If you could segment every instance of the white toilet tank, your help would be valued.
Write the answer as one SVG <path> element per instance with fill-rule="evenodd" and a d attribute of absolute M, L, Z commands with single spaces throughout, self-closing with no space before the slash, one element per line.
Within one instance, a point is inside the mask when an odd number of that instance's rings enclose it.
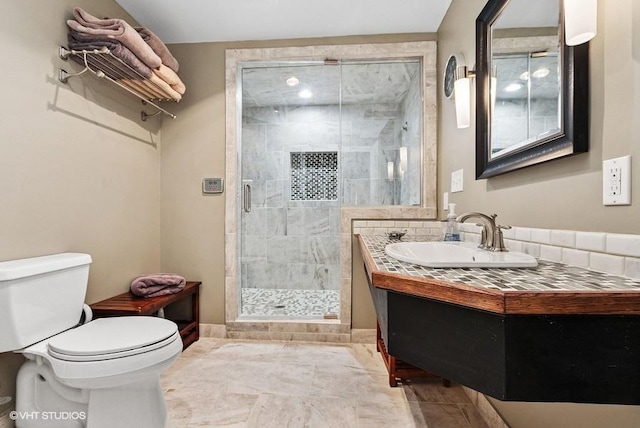
<path fill-rule="evenodd" d="M 88 281 L 89 267 L 92 260 L 90 255 L 77 253 L 64 253 L 38 257 L 0 262 L 0 353 L 20 349 L 54 335 L 77 325 L 81 316 Z"/>

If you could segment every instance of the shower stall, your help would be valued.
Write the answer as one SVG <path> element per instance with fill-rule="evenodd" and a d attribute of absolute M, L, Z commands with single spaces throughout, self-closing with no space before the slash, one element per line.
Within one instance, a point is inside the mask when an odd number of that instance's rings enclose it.
<path fill-rule="evenodd" d="M 419 206 L 421 202 L 421 177 L 423 104 L 421 62 L 417 60 L 379 61 L 270 62 L 242 64 L 238 72 L 238 200 L 238 314 L 240 319 L 337 319 L 340 312 L 340 269 L 341 207 Z"/>

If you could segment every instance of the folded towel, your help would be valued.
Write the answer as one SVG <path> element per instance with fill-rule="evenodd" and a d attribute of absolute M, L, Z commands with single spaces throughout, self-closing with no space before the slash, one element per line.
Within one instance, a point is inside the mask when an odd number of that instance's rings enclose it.
<path fill-rule="evenodd" d="M 174 71 L 168 67 L 163 64 L 157 69 L 154 69 L 153 72 L 159 77 L 170 85 L 172 89 L 173 89 L 181 95 L 185 93 L 186 89 L 185 85 Z"/>
<path fill-rule="evenodd" d="M 162 60 L 162 63 L 177 73 L 179 70 L 179 63 L 171 53 L 165 44 L 150 30 L 144 27 L 135 27 L 142 38 Z"/>
<path fill-rule="evenodd" d="M 142 80 L 122 79 L 117 82 L 138 93 L 143 95 L 146 99 L 150 100 L 157 99 L 161 99 L 166 98 L 160 94 L 150 90 L 144 83 L 146 81 Z"/>
<path fill-rule="evenodd" d="M 172 99 L 176 101 L 180 101 L 182 97 L 181 94 L 176 91 L 166 82 L 159 77 L 153 72 L 152 75 L 148 80 L 144 81 L 150 84 L 149 86 L 155 86 L 162 91 L 166 98 Z"/>
<path fill-rule="evenodd" d="M 100 19 L 91 15 L 79 8 L 74 8 L 73 14 L 76 19 L 67 21 L 67 25 L 76 32 L 106 39 L 113 39 L 118 41 L 128 48 L 132 52 L 145 64 L 151 68 L 157 68 L 162 64 L 162 60 L 142 38 L 135 29 L 122 19 Z"/>
<path fill-rule="evenodd" d="M 156 297 L 158 296 L 177 293 L 184 289 L 186 282 L 185 278 L 178 275 L 166 273 L 160 273 L 140 276 L 134 279 L 131 284 L 130 289 L 133 294 L 142 297 Z"/>
<path fill-rule="evenodd" d="M 111 79 L 119 79 L 125 77 L 133 79 L 151 78 L 152 70 L 146 65 L 132 52 L 126 47 L 119 42 L 115 40 L 97 38 L 92 35 L 85 35 L 70 29 L 68 36 L 68 48 L 75 50 L 90 50 L 99 49 L 103 47 L 107 47 L 113 56 L 119 59 L 133 69 L 136 73 L 127 72 L 115 73 L 110 73 L 108 66 L 104 71 Z"/>

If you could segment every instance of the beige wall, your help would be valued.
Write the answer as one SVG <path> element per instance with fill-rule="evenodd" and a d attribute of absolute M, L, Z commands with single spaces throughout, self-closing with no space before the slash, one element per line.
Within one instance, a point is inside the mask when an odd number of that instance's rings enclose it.
<path fill-rule="evenodd" d="M 464 168 L 464 192 L 450 195 L 450 201 L 458 204 L 457 211 L 476 211 L 497 213 L 501 224 L 535 227 L 640 234 L 640 186 L 636 185 L 632 190 L 632 206 L 606 207 L 602 206 L 602 160 L 627 155 L 633 155 L 633 169 L 640 172 L 640 125 L 637 119 L 640 115 L 640 74 L 639 57 L 640 34 L 639 3 L 632 0 L 622 0 L 613 2 L 599 1 L 599 33 L 590 45 L 591 89 L 591 145 L 588 153 L 550 162 L 485 180 L 475 181 L 475 124 L 466 129 L 456 129 L 453 101 L 444 98 L 440 89 L 439 197 L 442 202 L 442 192 L 450 190 L 450 172 Z M 486 0 L 454 0 L 438 32 L 440 70 L 451 52 L 463 52 L 472 68 L 475 64 L 475 20 Z M 632 48 L 636 53 L 632 60 Z"/>
<path fill-rule="evenodd" d="M 224 256 L 224 196 L 202 195 L 201 180 L 205 177 L 225 177 L 225 50 L 228 49 L 395 42 L 434 40 L 434 34 L 369 36 L 258 42 L 185 44 L 171 45 L 171 51 L 181 63 L 180 74 L 188 89 L 188 93 L 175 110 L 179 119 L 163 122 L 162 189 L 162 265 L 165 270 L 178 271 L 203 282 L 201 297 L 201 318 L 204 323 L 224 324 Z M 365 301 L 354 302 L 352 318 L 354 328 L 375 328 L 370 299 L 367 289 L 360 283 L 355 285 L 354 298 L 362 297 Z"/>
<path fill-rule="evenodd" d="M 201 310 L 204 323 L 224 323 L 224 198 L 200 194 L 201 178 L 224 175 L 224 49 L 229 48 L 295 46 L 318 44 L 433 40 L 433 34 L 258 42 L 190 44 L 171 46 L 182 65 L 181 76 L 189 88 L 186 98 L 174 107 L 179 119 L 163 121 L 163 155 L 160 159 L 160 119 L 139 122 L 140 103 L 90 76 L 72 79 L 67 86 L 56 81 L 58 67 L 79 68 L 57 59 L 57 46 L 65 42 L 65 22 L 73 6 L 79 5 L 95 15 L 128 17 L 115 2 L 95 0 L 58 0 L 54 2 L 27 0 L 0 2 L 1 37 L 3 45 L 4 101 L 0 110 L 0 261 L 63 251 L 87 252 L 93 257 L 87 301 L 92 302 L 126 290 L 133 275 L 160 270 L 173 271 L 204 282 Z M 639 165 L 640 111 L 640 22 L 638 1 L 600 2 L 599 35 L 591 44 L 591 127 L 592 139 L 589 153 L 486 180 L 474 181 L 474 128 L 456 130 L 452 102 L 440 97 L 440 194 L 449 187 L 450 171 L 465 168 L 465 191 L 450 196 L 460 209 L 497 212 L 504 224 L 629 233 L 640 233 L 640 206 L 604 208 L 601 204 L 601 160 L 631 153 L 636 171 Z M 639 407 L 554 404 L 496 403 L 513 427 L 554 426 L 630 426 L 640 420 Z M 483 6 L 484 0 L 454 0 L 439 32 L 439 64 L 452 52 L 461 51 L 474 63 L 475 18 Z M 12 395 L 19 356 L 0 353 L 0 396 Z M 354 301 L 353 326 L 360 328 L 373 327 L 370 306 Z M 543 216 L 537 207 L 554 208 L 558 215 Z M 356 275 L 356 288 L 363 292 L 362 275 Z M 632 200 L 639 201 L 640 193 L 636 185 Z M 354 297 L 367 295 L 354 290 Z"/>
<path fill-rule="evenodd" d="M 70 18 L 72 8 L 77 5 L 98 16 L 127 16 L 115 2 L 98 0 L 49 0 L 0 1 L 0 40 L 2 45 L 3 101 L 0 105 L 0 261 L 67 251 L 90 253 L 93 258 L 90 274 L 87 301 L 93 302 L 127 290 L 132 277 L 141 273 L 157 272 L 160 268 L 160 175 L 159 122 L 156 117 L 143 124 L 139 119 L 141 103 L 130 96 L 88 75 L 74 78 L 66 86 L 57 80 L 58 69 L 79 70 L 77 63 L 66 63 L 58 58 L 57 46 L 66 44 L 66 19 Z M 22 357 L 6 353 L 0 355 L 0 396 L 14 396 L 15 375 Z M 13 401 L 0 410 L 15 405 Z"/>
<path fill-rule="evenodd" d="M 440 88 L 439 193 L 442 202 L 442 192 L 450 190 L 450 172 L 464 168 L 464 192 L 450 195 L 450 202 L 458 203 L 458 212 L 471 210 L 498 214 L 501 224 L 549 228 L 639 234 L 640 230 L 640 182 L 635 178 L 631 207 L 602 207 L 601 160 L 629 154 L 633 156 L 634 177 L 640 174 L 640 69 L 640 2 L 633 0 L 599 1 L 598 36 L 590 44 L 591 87 L 591 145 L 589 153 L 554 161 L 486 180 L 475 181 L 475 128 L 456 129 L 453 101 L 445 99 Z M 554 427 L 579 428 L 594 427 L 636 427 L 640 425 L 640 407 L 565 404 L 505 403 L 491 400 L 513 428 Z M 454 52 L 463 52 L 472 68 L 475 63 L 475 20 L 486 0 L 454 0 L 438 32 L 439 75 L 448 56 Z"/>

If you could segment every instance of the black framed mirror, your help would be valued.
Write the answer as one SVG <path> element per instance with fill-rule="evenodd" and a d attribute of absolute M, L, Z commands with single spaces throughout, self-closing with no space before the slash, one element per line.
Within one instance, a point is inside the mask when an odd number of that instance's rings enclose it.
<path fill-rule="evenodd" d="M 564 43 L 562 0 L 547 0 L 532 2 L 528 0 L 489 0 L 476 20 L 476 179 L 488 178 L 547 161 L 589 151 L 589 84 L 588 43 L 571 47 Z"/>

